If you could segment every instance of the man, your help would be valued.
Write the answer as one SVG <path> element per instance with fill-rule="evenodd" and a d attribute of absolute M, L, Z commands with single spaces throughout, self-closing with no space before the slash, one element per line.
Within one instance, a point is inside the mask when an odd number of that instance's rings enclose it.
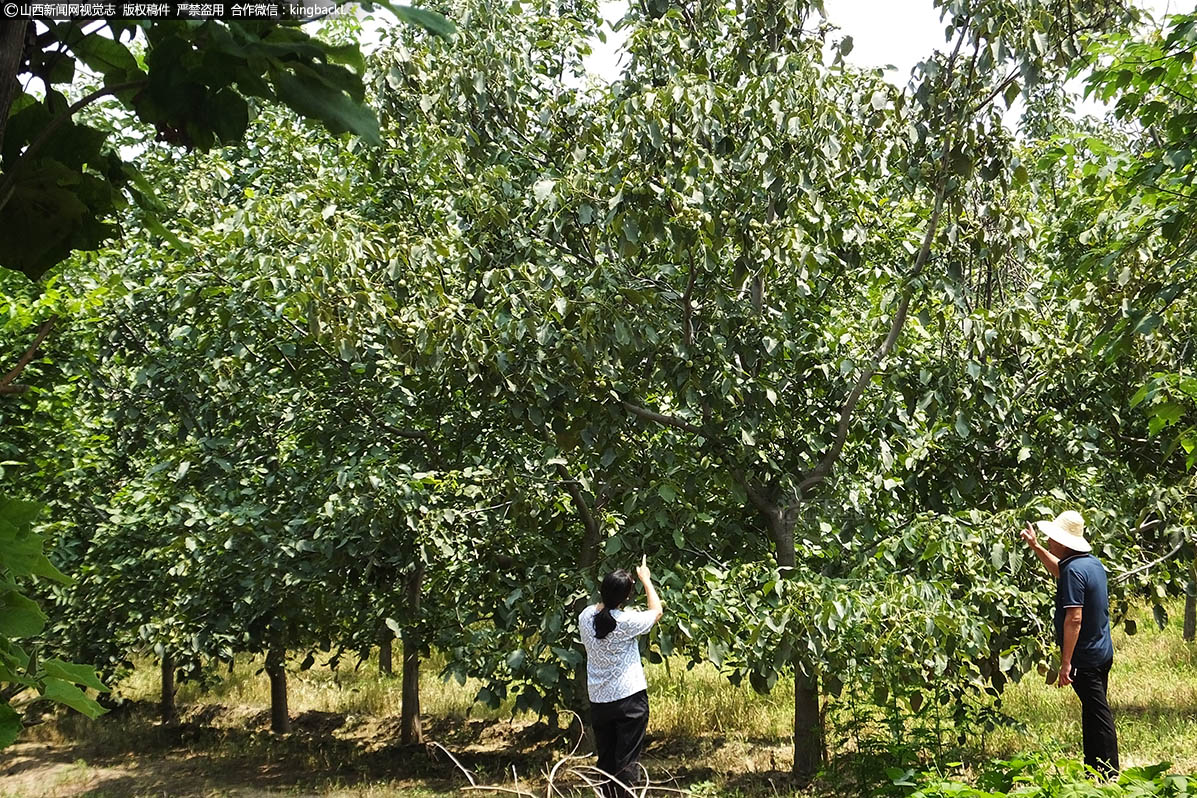
<path fill-rule="evenodd" d="M 1109 621 L 1107 578 L 1105 568 L 1091 552 L 1091 544 L 1085 539 L 1083 517 L 1075 511 L 1065 511 L 1052 521 L 1041 521 L 1036 524 L 1049 543 L 1047 550 L 1038 542 L 1035 530 L 1029 523 L 1020 535 L 1057 582 L 1054 621 L 1056 642 L 1062 648 L 1058 687 L 1072 685 L 1082 704 L 1082 728 L 1085 763 L 1108 778 L 1119 771 L 1118 749 L 1113 715 L 1107 699 L 1108 677 L 1114 656 Z"/>

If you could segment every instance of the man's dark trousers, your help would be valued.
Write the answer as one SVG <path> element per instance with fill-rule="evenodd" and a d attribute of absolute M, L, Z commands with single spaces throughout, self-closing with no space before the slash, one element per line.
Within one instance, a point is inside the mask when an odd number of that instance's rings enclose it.
<path fill-rule="evenodd" d="M 1107 699 L 1108 678 L 1112 660 L 1098 667 L 1090 668 L 1073 667 L 1072 684 L 1082 704 L 1082 730 L 1085 764 L 1093 768 L 1108 777 L 1117 773 L 1119 769 L 1118 747 L 1113 714 Z"/>

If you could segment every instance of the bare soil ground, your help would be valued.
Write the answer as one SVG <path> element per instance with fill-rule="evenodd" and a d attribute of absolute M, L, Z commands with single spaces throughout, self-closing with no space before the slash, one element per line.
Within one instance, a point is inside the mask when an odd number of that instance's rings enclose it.
<path fill-rule="evenodd" d="M 398 718 L 309 711 L 293 717 L 293 730 L 284 736 L 270 733 L 268 712 L 212 704 L 194 707 L 174 726 L 156 724 L 153 705 L 133 703 L 95 722 L 72 716 L 34 728 L 23 741 L 0 753 L 0 795 L 4 798 L 101 798 L 167 796 L 182 798 L 261 798 L 281 795 L 325 798 L 451 795 L 470 783 L 460 767 L 468 769 L 480 784 L 539 787 L 549 769 L 573 750 L 574 738 L 568 731 L 529 721 L 433 720 L 425 731 L 439 745 L 399 746 Z M 657 782 L 677 787 L 716 778 L 724 785 L 740 784 L 746 793 L 765 792 L 788 781 L 789 751 L 775 741 L 731 740 L 717 735 L 693 740 L 650 739 L 643 760 Z M 584 787 L 581 781 L 566 774 L 556 780 L 557 787 Z"/>

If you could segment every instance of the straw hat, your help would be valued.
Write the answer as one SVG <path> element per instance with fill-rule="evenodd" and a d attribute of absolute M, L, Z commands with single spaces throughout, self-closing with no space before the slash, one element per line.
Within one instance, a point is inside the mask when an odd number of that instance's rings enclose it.
<path fill-rule="evenodd" d="M 1091 544 L 1084 538 L 1084 520 L 1080 513 L 1070 510 L 1060 514 L 1053 520 L 1038 521 L 1035 526 L 1048 538 L 1057 542 L 1074 551 L 1081 552 L 1088 552 L 1092 549 Z"/>

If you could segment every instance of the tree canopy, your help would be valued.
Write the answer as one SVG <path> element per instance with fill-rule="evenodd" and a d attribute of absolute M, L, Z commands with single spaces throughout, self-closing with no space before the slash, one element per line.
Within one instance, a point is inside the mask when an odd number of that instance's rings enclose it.
<path fill-rule="evenodd" d="M 671 612 L 650 639 L 648 655 L 709 662 L 761 692 L 795 680 L 794 770 L 808 776 L 822 763 L 827 703 L 860 694 L 912 716 L 946 705 L 960 723 L 991 723 L 994 703 L 1009 682 L 1048 665 L 1047 591 L 1014 547 L 1027 520 L 1079 506 L 1113 575 L 1114 616 L 1132 627 L 1131 604 L 1192 591 L 1194 469 L 1191 155 L 1194 16 L 1176 15 L 1155 31 L 1122 3 L 976 0 L 939 3 L 948 36 L 901 88 L 843 61 L 852 44 L 820 25 L 820 3 L 647 3 L 628 8 L 628 67 L 610 86 L 587 83 L 581 61 L 600 22 L 594 5 L 463 3 L 441 9 L 458 24 L 453 42 L 413 27 L 394 28 L 368 63 L 328 64 L 344 47 L 287 32 L 205 34 L 272 55 L 252 62 L 278 105 L 188 132 L 193 152 L 150 146 L 136 178 L 153 189 L 154 205 L 88 211 L 135 232 L 67 262 L 5 300 L 7 341 L 24 341 L 51 316 L 58 326 L 22 368 L 29 389 L 3 406 L 14 494 L 48 503 L 54 562 L 72 584 L 37 584 L 55 618 L 45 639 L 54 652 L 117 675 L 135 653 L 151 653 L 192 675 L 244 653 L 264 654 L 272 681 L 285 686 L 285 652 L 337 662 L 400 635 L 406 664 L 443 650 L 446 677 L 481 679 L 478 701 L 548 714 L 580 702 L 575 621 L 603 570 L 648 554 Z M 291 100 L 284 84 L 301 68 L 344 77 L 342 100 L 376 108 L 377 128 Z M 1076 75 L 1116 109 L 1108 121 L 1072 119 L 1061 86 Z M 413 667 L 404 736 L 419 734 Z M 1002 117 L 1020 95 L 1028 109 L 1017 132 Z M 315 132 L 294 111 L 326 123 Z"/>

